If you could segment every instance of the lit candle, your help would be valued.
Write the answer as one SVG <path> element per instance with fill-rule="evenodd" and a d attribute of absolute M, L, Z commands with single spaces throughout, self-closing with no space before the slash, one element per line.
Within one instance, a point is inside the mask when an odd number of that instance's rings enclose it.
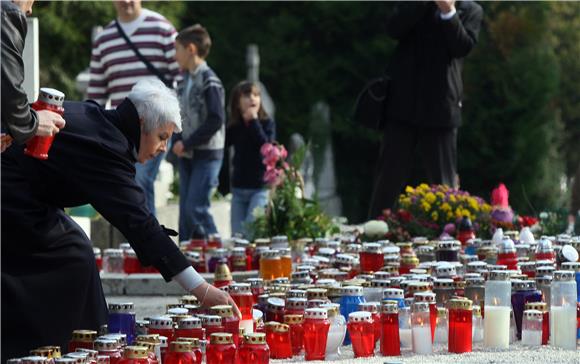
<path fill-rule="evenodd" d="M 509 271 L 491 271 L 485 287 L 485 291 L 486 295 L 485 300 L 484 337 L 484 343 L 486 347 L 491 348 L 507 349 L 509 347 L 510 329 L 511 295 L 511 285 L 509 279 Z"/>
<path fill-rule="evenodd" d="M 399 307 L 399 332 L 401 347 L 408 348 L 412 348 L 412 337 L 411 322 L 411 318 L 410 307 Z"/>
<path fill-rule="evenodd" d="M 573 271 L 555 271 L 551 291 L 551 309 L 550 313 L 551 339 L 552 345 L 566 349 L 572 350 L 576 350 L 576 305 L 577 301 L 576 290 L 576 284 Z"/>
<path fill-rule="evenodd" d="M 431 337 L 429 305 L 427 302 L 417 302 L 413 304 L 412 317 L 412 340 L 413 352 L 419 354 L 431 354 L 433 350 Z"/>

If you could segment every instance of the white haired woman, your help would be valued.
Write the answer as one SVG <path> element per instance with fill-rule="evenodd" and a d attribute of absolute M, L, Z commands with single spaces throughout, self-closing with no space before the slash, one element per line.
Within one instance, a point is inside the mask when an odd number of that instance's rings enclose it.
<path fill-rule="evenodd" d="M 23 155 L 23 146 L 14 146 L 3 153 L 1 160 L 2 224 L 2 354 L 5 359 L 27 355 L 30 349 L 46 345 L 60 345 L 64 349 L 74 329 L 97 329 L 107 322 L 107 309 L 90 241 L 80 228 L 63 212 L 63 208 L 89 203 L 127 238 L 142 264 L 155 266 L 167 281 L 174 280 L 194 295 L 207 307 L 218 304 L 235 304 L 228 294 L 208 284 L 192 267 L 153 215 L 148 212 L 143 191 L 135 182 L 135 163 L 145 161 L 165 150 L 173 132 L 181 129 L 180 107 L 175 95 L 159 81 L 145 80 L 136 84 L 127 98 L 115 110 L 106 110 L 93 102 L 64 102 L 67 124 L 56 137 L 50 150 L 48 160 L 40 160 Z"/>

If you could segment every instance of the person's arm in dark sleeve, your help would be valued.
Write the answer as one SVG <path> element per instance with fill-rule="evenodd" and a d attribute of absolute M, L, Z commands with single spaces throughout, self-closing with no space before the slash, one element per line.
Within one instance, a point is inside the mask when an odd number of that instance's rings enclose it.
<path fill-rule="evenodd" d="M 275 124 L 271 119 L 267 119 L 265 123 L 263 123 L 256 119 L 250 121 L 249 126 L 251 130 L 250 134 L 253 142 L 260 146 L 266 143 L 272 142 L 275 138 Z"/>
<path fill-rule="evenodd" d="M 406 36 L 411 31 L 412 31 L 424 15 L 427 9 L 427 1 L 403 1 L 396 4 L 391 15 L 387 21 L 387 33 L 390 37 L 398 40 Z"/>
<path fill-rule="evenodd" d="M 29 105 L 26 93 L 22 87 L 24 79 L 24 66 L 22 58 L 27 30 L 26 17 L 16 8 L 13 10 L 2 11 L 1 42 L 1 54 L 2 58 L 1 67 L 1 90 L 2 94 L 1 103 L 1 116 L 2 124 L 10 136 L 14 139 L 16 143 L 22 144 L 36 134 L 38 126 L 38 115 Z"/>
<path fill-rule="evenodd" d="M 226 147 L 229 147 L 235 144 L 238 138 L 239 134 L 239 130 L 240 124 L 233 124 L 235 125 L 231 125 L 226 128 L 226 137 L 225 141 L 226 143 Z"/>
<path fill-rule="evenodd" d="M 478 5 L 474 3 L 470 4 L 471 8 L 463 21 L 460 18 L 458 13 L 457 13 L 447 20 L 441 19 L 440 22 L 442 23 L 443 27 L 444 36 L 446 40 L 447 47 L 452 57 L 459 58 L 467 56 L 473 48 L 477 42 L 483 17 L 483 9 Z"/>
<path fill-rule="evenodd" d="M 212 83 L 205 89 L 204 94 L 207 110 L 207 118 L 194 132 L 188 139 L 183 141 L 185 150 L 190 150 L 196 146 L 206 144 L 216 132 L 221 128 L 225 121 L 225 116 L 224 109 L 222 105 L 223 93 L 223 89 Z"/>
<path fill-rule="evenodd" d="M 146 208 L 144 191 L 136 184 L 134 167 L 128 161 L 112 158 L 103 159 L 101 150 L 85 152 L 79 146 L 77 153 L 82 153 L 84 163 L 80 164 L 70 176 L 88 197 L 90 202 L 103 217 L 122 232 L 129 242 L 143 265 L 153 265 L 158 269 L 167 282 L 175 276 L 183 271 L 191 265 L 154 216 Z"/>

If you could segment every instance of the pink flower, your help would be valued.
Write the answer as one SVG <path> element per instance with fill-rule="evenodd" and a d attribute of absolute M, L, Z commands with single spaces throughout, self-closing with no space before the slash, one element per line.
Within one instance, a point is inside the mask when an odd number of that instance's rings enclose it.
<path fill-rule="evenodd" d="M 274 168 L 272 169 L 266 170 L 266 171 L 263 178 L 266 183 L 271 186 L 275 186 L 279 185 L 281 181 L 282 171 L 278 169 Z"/>
<path fill-rule="evenodd" d="M 267 165 L 274 165 L 277 163 L 280 158 L 280 150 L 277 146 L 273 146 L 273 148 L 270 148 L 264 155 L 263 163 Z"/>
<path fill-rule="evenodd" d="M 264 143 L 260 149 L 260 151 L 261 155 L 265 157 L 265 156 L 269 154 L 269 153 L 272 148 L 275 148 L 273 144 L 271 143 Z"/>
<path fill-rule="evenodd" d="M 280 157 L 283 161 L 284 160 L 286 159 L 288 155 L 287 151 L 284 146 L 285 145 L 281 145 L 279 146 L 280 148 Z"/>

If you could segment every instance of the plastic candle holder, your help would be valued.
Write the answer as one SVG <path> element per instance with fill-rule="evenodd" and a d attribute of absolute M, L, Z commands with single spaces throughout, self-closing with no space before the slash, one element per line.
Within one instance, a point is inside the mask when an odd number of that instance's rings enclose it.
<path fill-rule="evenodd" d="M 265 335 L 264 333 L 253 333 L 244 335 L 244 340 L 240 347 L 238 352 L 239 360 L 239 364 L 268 364 L 270 357 L 270 350 L 266 342 Z"/>
<path fill-rule="evenodd" d="M 538 346 L 542 345 L 542 327 L 543 313 L 538 310 L 525 310 L 523 316 L 522 340 L 522 344 L 528 346 Z"/>
<path fill-rule="evenodd" d="M 449 324 L 448 351 L 451 353 L 457 353 L 472 352 L 472 318 L 473 314 L 472 309 L 472 301 L 465 299 L 453 299 L 449 301 Z"/>
<path fill-rule="evenodd" d="M 380 353 L 385 356 L 400 356 L 399 322 L 398 317 L 398 303 L 395 301 L 387 301 L 383 302 L 381 316 Z"/>
<path fill-rule="evenodd" d="M 412 342 L 413 352 L 417 354 L 430 354 L 433 352 L 431 336 L 430 321 L 429 304 L 425 302 L 416 302 L 418 303 L 413 303 L 411 313 L 412 335 Z"/>
<path fill-rule="evenodd" d="M 303 324 L 304 320 L 302 315 L 285 315 L 284 319 L 284 323 L 289 326 L 290 336 L 293 356 L 299 355 L 302 351 L 304 347 L 304 337 Z"/>
<path fill-rule="evenodd" d="M 350 334 L 355 358 L 360 357 L 368 357 L 373 355 L 375 344 L 373 323 L 372 319 L 372 315 L 370 312 L 362 311 L 357 311 L 349 314 L 348 326 L 348 330 Z"/>
<path fill-rule="evenodd" d="M 553 346 L 571 350 L 576 350 L 577 322 L 577 296 L 576 283 L 573 271 L 555 271 L 552 283 L 551 294 L 550 327 L 551 342 Z"/>
<path fill-rule="evenodd" d="M 305 310 L 305 320 L 303 325 L 304 331 L 305 360 L 324 360 L 325 356 L 326 346 L 330 324 L 327 317 L 327 310 L 320 308 L 314 308 Z"/>
<path fill-rule="evenodd" d="M 325 356 L 325 360 L 335 360 L 340 358 L 341 354 L 340 347 L 344 341 L 347 329 L 347 324 L 345 318 L 339 313 L 339 305 L 331 303 L 329 304 L 324 304 L 320 307 L 327 310 L 328 321 L 330 322 L 330 326 L 327 340 Z"/>
<path fill-rule="evenodd" d="M 236 347 L 233 342 L 231 334 L 227 333 L 213 333 L 210 337 L 210 342 L 206 349 L 206 362 L 213 364 L 234 364 L 235 362 Z"/>
<path fill-rule="evenodd" d="M 93 349 L 93 343 L 97 336 L 97 332 L 90 330 L 73 330 L 72 337 L 69 343 L 68 350 L 70 352 L 74 352 L 78 348 L 82 348 Z"/>
<path fill-rule="evenodd" d="M 509 271 L 494 270 L 489 273 L 489 278 L 486 282 L 485 289 L 486 294 L 485 299 L 484 336 L 484 345 L 489 348 L 507 349 L 509 347 L 511 300 L 511 284 L 509 280 Z"/>
<path fill-rule="evenodd" d="M 129 345 L 133 343 L 135 336 L 135 323 L 136 319 L 134 309 L 134 304 L 129 302 L 124 303 L 110 303 L 109 308 L 108 323 L 107 328 L 110 333 L 122 333 L 127 335 L 127 342 Z"/>

